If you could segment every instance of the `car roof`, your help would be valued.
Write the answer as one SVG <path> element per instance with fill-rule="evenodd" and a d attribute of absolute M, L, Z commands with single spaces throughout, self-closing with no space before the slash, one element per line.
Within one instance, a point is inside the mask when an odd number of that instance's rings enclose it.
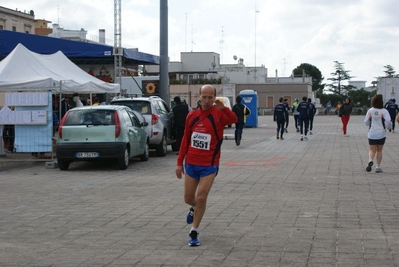
<path fill-rule="evenodd" d="M 91 110 L 89 109 L 96 110 L 106 110 L 113 109 L 115 110 L 124 108 L 124 106 L 116 105 L 99 105 L 95 106 L 91 106 L 75 107 L 69 110 Z"/>
<path fill-rule="evenodd" d="M 163 99 L 157 96 L 152 96 L 148 97 L 136 97 L 126 98 L 128 97 L 115 98 L 111 100 L 111 104 L 112 102 L 123 101 L 150 101 L 154 99 L 158 100 L 162 100 L 163 102 Z"/>

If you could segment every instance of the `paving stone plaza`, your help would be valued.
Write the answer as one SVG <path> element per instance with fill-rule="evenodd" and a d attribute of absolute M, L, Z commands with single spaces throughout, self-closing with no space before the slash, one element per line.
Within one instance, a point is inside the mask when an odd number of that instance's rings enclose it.
<path fill-rule="evenodd" d="M 366 172 L 368 157 L 367 127 L 363 123 L 364 116 L 351 116 L 348 127 L 349 137 L 342 137 L 340 117 L 315 116 L 313 135 L 303 142 L 294 130 L 292 115 L 285 140 L 277 140 L 275 126 L 271 116 L 260 116 L 258 128 L 245 128 L 241 145 L 237 147 L 231 137 L 235 128 L 226 128 L 227 139 L 223 144 L 220 170 L 209 196 L 207 209 L 199 231 L 200 247 L 189 247 L 187 243 L 190 226 L 184 221 L 189 207 L 183 202 L 183 180 L 178 180 L 174 174 L 176 155 L 170 150 L 166 157 L 151 156 L 148 162 L 132 160 L 127 170 L 121 172 L 112 164 L 84 163 L 72 163 L 68 172 L 45 167 L 45 162 L 31 161 L 30 155 L 8 154 L 0 159 L 0 266 L 117 266 L 286 266 L 399 266 L 399 133 L 388 133 L 381 166 L 384 173 Z"/>

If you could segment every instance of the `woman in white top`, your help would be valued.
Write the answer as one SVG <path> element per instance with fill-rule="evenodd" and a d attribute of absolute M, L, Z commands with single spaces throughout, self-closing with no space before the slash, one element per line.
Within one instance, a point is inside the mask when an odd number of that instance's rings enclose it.
<path fill-rule="evenodd" d="M 368 134 L 368 138 L 370 147 L 369 154 L 369 162 L 366 171 L 370 173 L 373 161 L 375 154 L 377 163 L 376 168 L 376 173 L 381 173 L 382 171 L 380 166 L 382 158 L 382 151 L 386 138 L 386 129 L 391 129 L 391 119 L 388 111 L 384 107 L 382 94 L 377 94 L 372 98 L 371 105 L 373 107 L 368 110 L 364 120 L 364 123 L 369 127 Z"/>

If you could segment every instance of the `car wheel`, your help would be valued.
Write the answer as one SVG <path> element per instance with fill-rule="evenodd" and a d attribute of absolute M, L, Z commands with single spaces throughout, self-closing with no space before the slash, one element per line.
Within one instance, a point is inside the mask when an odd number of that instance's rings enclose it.
<path fill-rule="evenodd" d="M 129 151 L 127 147 L 126 146 L 123 154 L 123 156 L 118 159 L 118 165 L 119 169 L 123 170 L 127 169 L 128 165 L 129 165 L 129 161 L 130 157 Z"/>
<path fill-rule="evenodd" d="M 177 152 L 175 151 L 179 151 L 178 144 L 176 140 L 173 144 L 172 142 L 171 148 L 172 146 L 172 151 Z"/>
<path fill-rule="evenodd" d="M 148 161 L 149 157 L 149 144 L 147 140 L 145 147 L 144 153 L 141 155 L 140 156 L 140 160 L 143 161 Z"/>
<path fill-rule="evenodd" d="M 158 157 L 162 157 L 166 155 L 167 151 L 167 144 L 166 135 L 164 132 L 162 139 L 162 141 L 157 145 L 156 150 L 156 154 Z"/>
<path fill-rule="evenodd" d="M 57 161 L 58 166 L 60 170 L 68 170 L 70 163 L 69 161 L 58 158 Z"/>

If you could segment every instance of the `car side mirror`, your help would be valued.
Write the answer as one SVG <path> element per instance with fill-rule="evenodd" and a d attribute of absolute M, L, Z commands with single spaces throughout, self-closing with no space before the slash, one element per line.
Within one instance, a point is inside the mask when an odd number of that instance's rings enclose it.
<path fill-rule="evenodd" d="M 142 122 L 141 125 L 143 127 L 145 127 L 149 125 L 148 122 Z"/>

